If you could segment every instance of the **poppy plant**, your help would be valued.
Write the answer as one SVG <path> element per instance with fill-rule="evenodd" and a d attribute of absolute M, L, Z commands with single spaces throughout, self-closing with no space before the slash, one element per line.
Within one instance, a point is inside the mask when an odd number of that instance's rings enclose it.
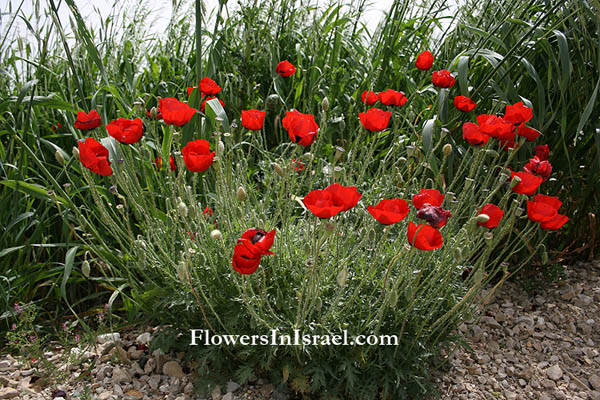
<path fill-rule="evenodd" d="M 170 156 L 170 169 L 171 171 L 175 171 L 176 169 L 176 164 L 173 156 L 171 154 Z M 155 163 L 158 171 L 160 171 L 161 166 L 162 162 L 162 158 L 160 157 L 158 157 L 155 159 Z"/>
<path fill-rule="evenodd" d="M 258 131 L 262 129 L 265 120 L 266 112 L 255 109 L 249 110 L 241 110 L 241 122 L 244 127 L 249 130 Z"/>
<path fill-rule="evenodd" d="M 528 162 L 523 168 L 523 170 L 530 173 L 538 175 L 543 178 L 544 181 L 548 180 L 552 172 L 552 166 L 549 161 L 545 160 L 541 160 L 536 156 L 532 157 Z"/>
<path fill-rule="evenodd" d="M 323 190 L 314 190 L 307 194 L 303 200 L 306 207 L 315 215 L 320 218 L 329 218 L 343 211 L 346 211 L 354 207 L 362 196 L 355 187 L 346 187 L 336 183 Z"/>
<path fill-rule="evenodd" d="M 279 62 L 276 68 L 276 73 L 283 77 L 288 77 L 292 75 L 296 72 L 296 68 L 287 60 L 286 60 Z"/>
<path fill-rule="evenodd" d="M 379 99 L 379 95 L 375 92 L 366 90 L 362 92 L 361 96 L 362 102 L 370 106 L 374 105 Z"/>
<path fill-rule="evenodd" d="M 409 211 L 409 204 L 404 200 L 395 198 L 393 199 L 383 199 L 375 206 L 368 206 L 367 211 L 379 222 L 384 225 L 390 225 L 402 221 L 407 215 Z"/>
<path fill-rule="evenodd" d="M 447 70 L 444 69 L 439 71 L 434 71 L 432 74 L 432 82 L 434 86 L 441 88 L 449 88 L 453 87 L 455 83 L 455 79 L 453 75 Z"/>
<path fill-rule="evenodd" d="M 520 182 L 515 185 L 512 189 L 515 193 L 524 194 L 530 196 L 535 192 L 543 181 L 544 180 L 540 177 L 524 171 L 522 171 L 515 173 L 511 170 L 511 178 L 518 177 L 520 178 Z"/>
<path fill-rule="evenodd" d="M 517 135 L 524 137 L 529 141 L 535 141 L 541 134 L 541 132 L 540 132 L 535 129 L 529 127 L 522 123 L 517 128 Z"/>
<path fill-rule="evenodd" d="M 212 163 L 216 152 L 210 152 L 209 144 L 208 140 L 200 139 L 188 142 L 182 149 L 182 153 L 186 167 L 193 172 L 202 172 L 207 170 Z"/>
<path fill-rule="evenodd" d="M 520 124 L 530 121 L 533 115 L 533 112 L 531 108 L 525 106 L 521 100 L 513 105 L 506 105 L 505 113 L 503 117 L 505 121 L 515 124 Z"/>
<path fill-rule="evenodd" d="M 426 224 L 415 225 L 411 220 L 408 227 L 407 237 L 410 244 L 415 248 L 426 251 L 441 248 L 443 241 L 442 235 L 438 230 L 431 226 Z"/>
<path fill-rule="evenodd" d="M 126 144 L 130 144 L 138 142 L 142 137 L 144 129 L 141 118 L 137 118 L 133 120 L 122 118 L 118 118 L 118 119 L 109 123 L 106 127 L 107 130 L 110 135 L 121 143 Z"/>
<path fill-rule="evenodd" d="M 215 81 L 210 78 L 206 77 L 204 77 L 200 82 L 200 90 L 203 95 L 215 95 L 221 91 L 221 89 Z M 188 87 L 188 95 L 191 94 Z"/>
<path fill-rule="evenodd" d="M 198 110 L 172 97 L 159 99 L 159 110 L 165 123 L 169 125 L 175 125 L 180 127 L 188 123 Z"/>
<path fill-rule="evenodd" d="M 97 128 L 101 125 L 101 118 L 96 110 L 92 109 L 88 114 L 81 112 L 77 112 L 77 118 L 74 124 L 75 128 L 82 130 L 89 130 Z"/>
<path fill-rule="evenodd" d="M 402 106 L 408 101 L 404 93 L 400 91 L 395 91 L 391 89 L 387 89 L 385 92 L 381 92 L 378 94 L 380 102 L 387 106 Z"/>
<path fill-rule="evenodd" d="M 476 146 L 481 146 L 485 144 L 489 140 L 489 136 L 481 131 L 476 123 L 469 122 L 464 123 L 462 128 L 463 134 L 463 138 L 470 144 Z"/>
<path fill-rule="evenodd" d="M 481 226 L 489 228 L 493 228 L 497 227 L 504 214 L 504 211 L 494 204 L 488 203 L 480 209 L 478 214 L 486 214 L 490 219 L 486 222 L 476 222 Z"/>
<path fill-rule="evenodd" d="M 429 51 L 424 51 L 418 55 L 416 62 L 416 67 L 421 70 L 428 70 L 432 67 L 434 59 L 432 53 Z"/>
<path fill-rule="evenodd" d="M 78 141 L 78 147 L 80 155 L 80 160 L 82 164 L 93 172 L 103 176 L 110 176 L 113 172 L 110 166 L 110 161 L 108 161 L 109 152 L 103 145 L 93 138 L 86 138 L 85 141 Z"/>
<path fill-rule="evenodd" d="M 207 97 L 202 101 L 201 105 L 200 110 L 202 113 L 205 113 L 205 110 L 207 101 L 209 101 L 213 99 L 217 99 L 223 108 L 225 108 L 225 103 L 220 99 L 219 99 L 215 96 L 209 96 L 211 97 Z"/>
<path fill-rule="evenodd" d="M 359 113 L 359 117 L 362 125 L 366 129 L 371 132 L 377 132 L 385 130 L 388 126 L 391 115 L 391 111 L 384 111 L 378 108 L 370 108 L 367 112 L 363 112 Z"/>
<path fill-rule="evenodd" d="M 465 112 L 469 112 L 471 111 L 476 107 L 476 103 L 471 99 L 465 96 L 455 96 L 453 100 L 454 107 L 461 111 Z"/>
<path fill-rule="evenodd" d="M 286 112 L 286 116 L 282 120 L 283 128 L 287 130 L 290 140 L 293 142 L 306 147 L 311 145 L 316 139 L 319 129 L 319 127 L 315 121 L 313 115 L 300 113 L 296 110 L 293 110 Z"/>
<path fill-rule="evenodd" d="M 482 115 L 477 116 L 477 120 L 480 131 L 490 136 L 500 140 L 513 140 L 516 134 L 515 130 L 514 125 L 506 121 L 501 117 L 493 115 L 482 114 Z"/>

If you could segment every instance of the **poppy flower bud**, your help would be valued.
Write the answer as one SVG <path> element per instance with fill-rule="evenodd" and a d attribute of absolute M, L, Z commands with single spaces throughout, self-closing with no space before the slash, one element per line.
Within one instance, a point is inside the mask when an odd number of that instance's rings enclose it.
<path fill-rule="evenodd" d="M 326 112 L 329 108 L 329 101 L 327 97 L 325 97 L 322 101 L 321 107 L 322 105 L 322 110 Z"/>
<path fill-rule="evenodd" d="M 222 238 L 222 234 L 220 230 L 216 229 L 215 229 L 210 232 L 210 238 L 214 240 L 221 240 Z"/>
<path fill-rule="evenodd" d="M 344 266 L 342 270 L 339 271 L 336 278 L 338 284 L 342 289 L 345 285 L 347 280 L 348 275 L 348 271 L 346 266 Z"/>
<path fill-rule="evenodd" d="M 484 239 L 487 241 L 491 241 L 493 238 L 493 234 L 490 232 L 485 232 L 483 235 Z"/>
<path fill-rule="evenodd" d="M 90 266 L 88 261 L 86 260 L 84 260 L 81 266 L 81 268 L 83 275 L 87 278 L 89 278 L 90 274 Z"/>
<path fill-rule="evenodd" d="M 543 264 L 547 264 L 548 262 L 548 255 L 547 251 L 544 250 L 542 254 L 542 256 L 541 260 Z"/>
<path fill-rule="evenodd" d="M 390 294 L 389 300 L 389 304 L 392 308 L 396 306 L 398 299 L 398 295 L 397 291 L 392 291 Z"/>
<path fill-rule="evenodd" d="M 476 219 L 478 223 L 484 224 L 488 222 L 490 219 L 489 215 L 485 214 L 479 214 Z"/>
<path fill-rule="evenodd" d="M 518 185 L 521 181 L 521 179 L 520 177 L 515 175 L 511 181 L 510 184 L 511 188 L 513 188 Z"/>
<path fill-rule="evenodd" d="M 449 156 L 452 151 L 452 145 L 448 143 L 443 146 L 443 153 L 445 156 Z"/>
<path fill-rule="evenodd" d="M 462 249 L 459 247 L 454 247 L 453 250 L 454 256 L 456 260 L 461 260 L 462 258 Z"/>
<path fill-rule="evenodd" d="M 186 266 L 184 261 L 180 261 L 177 268 L 177 272 L 178 278 L 182 281 L 186 280 L 185 279 Z"/>
<path fill-rule="evenodd" d="M 188 208 L 184 202 L 180 202 L 178 205 L 178 211 L 180 215 L 184 218 L 186 218 L 188 215 Z"/>
<path fill-rule="evenodd" d="M 241 202 L 245 201 L 246 197 L 246 193 L 245 189 L 241 186 L 237 189 L 237 193 L 236 193 L 238 200 L 243 201 Z"/>
<path fill-rule="evenodd" d="M 78 160 L 80 160 L 80 155 L 79 151 L 77 147 L 73 147 L 72 152 L 74 158 Z"/>
<path fill-rule="evenodd" d="M 62 166 L 64 166 L 65 162 L 65 160 L 62 154 L 58 149 L 55 153 L 55 157 L 58 163 Z"/>
<path fill-rule="evenodd" d="M 284 175 L 284 172 L 281 166 L 277 163 L 273 162 L 271 164 L 276 173 L 281 177 L 285 176 Z"/>
<path fill-rule="evenodd" d="M 224 143 L 220 140 L 219 140 L 217 144 L 217 149 L 216 154 L 217 156 L 221 156 L 224 153 L 225 149 Z"/>
<path fill-rule="evenodd" d="M 493 158 L 495 158 L 499 156 L 498 152 L 497 152 L 494 150 L 488 149 L 485 151 L 487 155 Z"/>
<path fill-rule="evenodd" d="M 279 102 L 280 104 L 280 99 L 279 95 L 275 94 L 272 94 L 267 97 L 266 102 L 267 109 L 271 110 L 275 109 L 278 104 Z"/>
<path fill-rule="evenodd" d="M 344 148 L 340 146 L 336 146 L 336 152 L 334 158 L 334 162 L 338 162 L 339 160 L 342 156 L 345 151 L 345 149 Z"/>

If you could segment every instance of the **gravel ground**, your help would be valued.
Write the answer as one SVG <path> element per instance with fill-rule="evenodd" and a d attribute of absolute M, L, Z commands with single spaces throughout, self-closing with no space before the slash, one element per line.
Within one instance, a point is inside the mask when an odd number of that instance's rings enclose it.
<path fill-rule="evenodd" d="M 600 400 L 600 260 L 565 269 L 565 279 L 556 283 L 542 294 L 531 298 L 512 282 L 505 283 L 480 319 L 462 324 L 459 328 L 471 349 L 459 348 L 448 357 L 448 369 L 436 377 L 443 399 L 481 399 Z M 0 355 L 0 399 L 45 400 L 54 398 L 58 400 L 81 399 L 97 400 L 120 399 L 126 400 L 135 399 L 195 400 L 189 367 L 181 361 L 183 354 L 166 355 L 159 351 L 149 354 L 147 348 L 152 329 L 142 332 L 122 332 L 118 338 L 110 335 L 99 336 L 96 348 L 77 352 L 84 364 L 70 368 L 73 379 L 60 386 L 46 387 L 36 379 L 35 371 L 19 368 L 18 363 L 8 355 Z M 250 385 L 240 386 L 234 382 L 218 388 L 209 396 L 213 400 L 235 400 L 290 399 L 289 394 L 279 392 L 269 383 L 259 380 Z M 75 380 L 89 368 L 93 359 L 97 361 L 90 369 L 91 381 Z M 49 352 L 45 355 L 50 359 L 59 359 L 57 353 Z"/>

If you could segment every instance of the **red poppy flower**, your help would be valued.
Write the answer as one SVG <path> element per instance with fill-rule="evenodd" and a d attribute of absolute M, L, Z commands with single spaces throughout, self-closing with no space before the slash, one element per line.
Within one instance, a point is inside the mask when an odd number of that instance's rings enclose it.
<path fill-rule="evenodd" d="M 404 93 L 400 91 L 395 91 L 391 89 L 388 89 L 384 92 L 379 92 L 378 96 L 381 103 L 387 106 L 402 106 L 408 101 Z"/>
<path fill-rule="evenodd" d="M 171 171 L 175 171 L 176 169 L 176 164 L 173 156 L 171 154 L 170 156 L 170 169 Z M 162 158 L 161 157 L 157 157 L 156 159 L 155 157 L 155 163 L 158 171 L 160 171 L 161 166 L 162 162 Z"/>
<path fill-rule="evenodd" d="M 276 73 L 283 77 L 288 77 L 292 75 L 296 72 L 296 68 L 287 60 L 286 60 L 279 62 L 276 68 Z"/>
<path fill-rule="evenodd" d="M 186 167 L 193 172 L 202 172 L 207 170 L 212 163 L 216 152 L 210 152 L 209 143 L 207 140 L 202 139 L 198 139 L 193 141 L 188 142 L 182 150 L 182 153 Z"/>
<path fill-rule="evenodd" d="M 476 103 L 472 100 L 469 98 L 465 96 L 455 96 L 453 100 L 454 107 L 460 110 L 460 111 L 467 112 L 471 111 L 476 107 Z"/>
<path fill-rule="evenodd" d="M 477 124 L 471 122 L 463 123 L 462 132 L 463 130 L 463 139 L 467 140 L 468 143 L 475 146 L 480 146 L 484 144 L 489 140 L 489 135 L 482 133 Z"/>
<path fill-rule="evenodd" d="M 295 167 L 295 171 L 299 173 L 304 169 L 304 164 L 298 159 L 294 158 L 293 160 L 292 158 L 292 163 Z"/>
<path fill-rule="evenodd" d="M 364 128 L 371 132 L 377 132 L 385 130 L 388 126 L 391 115 L 391 111 L 384 111 L 378 108 L 370 108 L 367 112 L 363 112 L 359 113 L 359 117 L 362 124 Z"/>
<path fill-rule="evenodd" d="M 558 209 L 562 206 L 562 202 L 556 197 L 539 194 L 534 197 L 533 201 L 527 201 L 527 214 L 529 219 L 535 222 L 547 222 L 555 218 L 558 213 Z"/>
<path fill-rule="evenodd" d="M 434 71 L 432 74 L 432 82 L 434 86 L 442 88 L 449 88 L 453 87 L 455 83 L 455 79 L 453 75 L 447 70 L 444 69 L 439 71 Z"/>
<path fill-rule="evenodd" d="M 220 99 L 219 99 L 215 96 L 209 96 L 211 97 L 207 97 L 202 101 L 200 109 L 200 111 L 205 114 L 206 102 L 213 99 L 217 99 L 223 108 L 225 108 L 225 103 Z"/>
<path fill-rule="evenodd" d="M 328 186 L 325 190 L 332 194 L 333 198 L 332 197 L 333 201 L 336 206 L 342 206 L 342 211 L 346 211 L 354 207 L 362 196 L 362 194 L 358 192 L 356 186 L 351 186 L 347 187 L 342 185 L 338 183 L 333 184 Z"/>
<path fill-rule="evenodd" d="M 440 193 L 437 189 L 421 189 L 418 194 L 413 195 L 412 200 L 413 205 L 418 209 L 422 208 L 427 204 L 438 207 L 441 206 L 444 200 L 444 195 Z"/>
<path fill-rule="evenodd" d="M 384 225 L 389 225 L 394 224 L 404 219 L 407 215 L 409 211 L 409 204 L 404 200 L 396 198 L 394 199 L 383 199 L 375 206 L 368 206 L 367 211 L 379 222 Z"/>
<path fill-rule="evenodd" d="M 206 206 L 203 212 L 203 215 L 209 214 L 207 215 L 212 216 L 214 215 L 214 211 L 207 206 Z"/>
<path fill-rule="evenodd" d="M 78 141 L 78 147 L 80 154 L 80 160 L 82 164 L 93 172 L 103 176 L 110 176 L 113 172 L 110 166 L 110 161 L 108 161 L 109 152 L 104 146 L 93 138 L 88 138 L 83 141 Z"/>
<path fill-rule="evenodd" d="M 421 70 L 428 70 L 432 67 L 434 59 L 431 52 L 429 51 L 425 51 L 418 55 L 416 62 L 416 67 Z"/>
<path fill-rule="evenodd" d="M 506 121 L 502 118 L 494 115 L 488 115 L 484 114 L 476 116 L 480 131 L 492 137 L 496 138 L 500 140 L 513 140 L 516 134 L 515 130 L 514 125 Z"/>
<path fill-rule="evenodd" d="M 192 87 L 187 87 L 187 91 L 188 97 L 190 97 L 192 92 L 194 89 L 198 89 L 197 85 Z"/>
<path fill-rule="evenodd" d="M 316 139 L 319 129 L 319 127 L 315 121 L 313 115 L 305 114 L 301 113 L 296 110 L 293 110 L 286 112 L 286 116 L 282 120 L 283 128 L 287 130 L 290 140 L 293 142 L 306 147 L 311 145 Z"/>
<path fill-rule="evenodd" d="M 541 176 L 545 182 L 549 178 L 552 172 L 552 166 L 549 161 L 545 160 L 541 160 L 536 156 L 532 157 L 524 167 L 523 170 L 527 172 Z"/>
<path fill-rule="evenodd" d="M 266 114 L 266 112 L 254 109 L 249 110 L 241 110 L 241 122 L 243 126 L 247 129 L 257 131 L 261 130 L 263 126 Z"/>
<path fill-rule="evenodd" d="M 410 244 L 416 248 L 422 250 L 433 250 L 441 247 L 443 243 L 443 239 L 441 234 L 438 230 L 431 226 L 426 224 L 415 225 L 411 220 L 409 223 L 407 237 Z"/>
<path fill-rule="evenodd" d="M 539 158 L 541 160 L 547 160 L 549 155 L 549 147 L 546 143 L 545 145 L 540 145 L 536 146 L 534 150 L 535 152 L 535 156 Z"/>
<path fill-rule="evenodd" d="M 329 192 L 325 190 L 313 190 L 306 195 L 303 200 L 304 205 L 316 216 L 320 218 L 329 218 L 341 212 L 343 207 L 340 205 L 334 205 L 333 199 L 333 195 Z"/>
<path fill-rule="evenodd" d="M 77 112 L 77 118 L 74 124 L 75 128 L 82 130 L 89 130 L 97 128 L 101 125 L 101 118 L 96 110 L 92 109 L 88 114 L 81 112 Z"/>
<path fill-rule="evenodd" d="M 180 127 L 188 123 L 198 110 L 172 97 L 159 99 L 159 110 L 165 123 L 169 125 L 175 125 Z"/>
<path fill-rule="evenodd" d="M 511 178 L 514 178 L 516 176 L 522 180 L 512 188 L 513 191 L 520 194 L 531 195 L 535 192 L 543 181 L 544 180 L 540 177 L 527 172 L 522 171 L 515 173 L 511 170 Z"/>
<path fill-rule="evenodd" d="M 416 216 L 420 219 L 426 220 L 432 227 L 437 228 L 444 226 L 452 215 L 448 210 L 446 210 L 439 206 L 434 206 L 430 204 L 426 204 L 421 208 L 419 209 Z"/>
<path fill-rule="evenodd" d="M 535 141 L 541 134 L 541 132 L 540 132 L 535 129 L 528 127 L 523 123 L 518 126 L 517 130 L 517 134 L 520 136 L 524 137 L 529 141 Z"/>
<path fill-rule="evenodd" d="M 215 81 L 207 77 L 204 77 L 200 82 L 200 89 L 203 95 L 215 95 L 220 92 L 221 89 Z M 191 92 L 188 87 L 188 97 Z"/>
<path fill-rule="evenodd" d="M 513 105 L 506 105 L 506 109 L 504 119 L 505 120 L 514 124 L 520 124 L 531 120 L 533 113 L 532 109 L 525 106 L 521 100 Z"/>
<path fill-rule="evenodd" d="M 269 250 L 272 246 L 274 241 L 275 234 L 275 230 L 267 232 L 262 229 L 257 229 L 253 228 L 245 231 L 237 242 L 239 244 L 243 244 L 255 255 L 259 256 L 266 255 L 270 255 L 275 254 Z"/>
<path fill-rule="evenodd" d="M 484 226 L 488 228 L 493 228 L 497 227 L 504 214 L 503 210 L 502 210 L 497 206 L 493 204 L 488 203 L 479 210 L 479 214 L 483 214 L 488 215 L 489 219 L 486 223 L 478 222 L 479 225 Z"/>
<path fill-rule="evenodd" d="M 375 92 L 366 90 L 361 93 L 362 102 L 365 103 L 370 106 L 374 105 L 379 99 L 379 95 Z"/>
<path fill-rule="evenodd" d="M 255 272 L 259 265 L 261 261 L 261 255 L 255 255 L 245 244 L 241 243 L 235 246 L 232 261 L 232 265 L 235 271 L 241 274 L 251 274 Z"/>
<path fill-rule="evenodd" d="M 106 127 L 109 134 L 118 141 L 125 144 L 130 144 L 138 142 L 142 137 L 144 129 L 141 118 L 137 118 L 133 120 L 123 118 L 119 118 L 115 121 L 111 121 Z"/>
<path fill-rule="evenodd" d="M 555 217 L 548 221 L 540 224 L 540 228 L 541 228 L 545 230 L 557 230 L 561 228 L 569 219 L 567 216 L 561 214 L 557 214 Z"/>

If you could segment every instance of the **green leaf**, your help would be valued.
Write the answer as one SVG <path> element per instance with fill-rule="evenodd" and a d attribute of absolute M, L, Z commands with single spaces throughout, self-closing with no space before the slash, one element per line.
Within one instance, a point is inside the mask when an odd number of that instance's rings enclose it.
<path fill-rule="evenodd" d="M 458 81 L 460 89 L 461 94 L 465 96 L 469 96 L 468 84 L 469 82 L 468 76 L 469 60 L 469 56 L 461 56 L 458 61 Z"/>
<path fill-rule="evenodd" d="M 15 180 L 4 180 L 0 181 L 0 185 L 1 184 L 25 194 L 27 194 L 42 200 L 51 200 L 52 198 L 49 193 L 48 189 L 40 185 L 27 183 L 27 182 Z M 58 202 L 63 204 L 67 204 L 67 201 L 63 198 L 59 196 L 55 196 Z"/>
<path fill-rule="evenodd" d="M 75 256 L 79 246 L 75 246 L 68 251 L 65 257 L 64 270 L 62 281 L 60 287 L 60 292 L 63 299 L 67 300 L 66 295 L 66 285 L 72 271 Z"/>
<path fill-rule="evenodd" d="M 435 125 L 435 119 L 430 119 L 425 122 L 422 133 L 422 139 L 425 153 L 428 154 L 431 152 L 433 145 L 433 137 Z"/>
<path fill-rule="evenodd" d="M 583 113 L 577 126 L 576 132 L 573 145 L 577 145 L 578 140 L 584 135 L 581 134 L 583 129 L 593 110 L 595 105 L 599 87 L 600 85 L 600 78 L 597 83 L 590 99 Z"/>

